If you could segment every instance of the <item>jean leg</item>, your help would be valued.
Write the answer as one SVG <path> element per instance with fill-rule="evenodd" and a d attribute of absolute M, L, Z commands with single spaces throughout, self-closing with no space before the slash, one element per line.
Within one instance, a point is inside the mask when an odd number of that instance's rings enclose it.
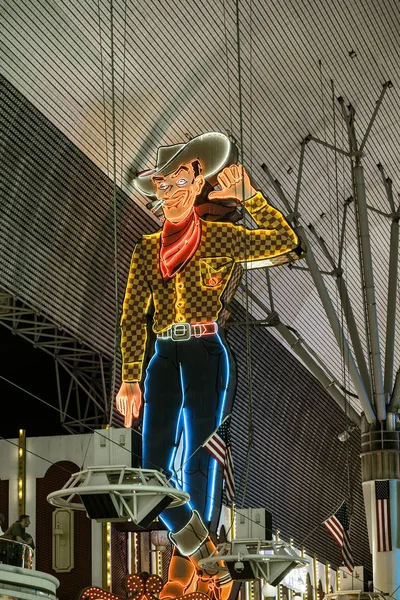
<path fill-rule="evenodd" d="M 188 490 L 191 496 L 193 506 L 199 513 L 205 524 L 209 524 L 213 516 L 214 506 L 219 509 L 220 500 L 222 495 L 223 470 L 204 448 L 200 447 L 219 425 L 225 416 L 231 411 L 235 381 L 231 368 L 228 352 L 220 337 L 216 335 L 193 340 L 190 356 L 186 353 L 181 352 L 184 390 L 184 422 L 187 433 L 188 443 L 187 455 L 194 454 L 185 465 L 185 478 L 188 484 Z"/>
<path fill-rule="evenodd" d="M 142 464 L 143 468 L 162 470 L 169 479 L 173 471 L 172 465 L 183 426 L 183 398 L 181 384 L 181 372 L 180 365 L 177 359 L 177 343 L 170 340 L 162 341 L 158 340 L 156 344 L 155 353 L 148 366 L 145 379 L 142 448 Z M 189 504 L 184 506 L 165 510 L 160 516 L 170 531 L 180 530 L 189 520 L 192 512 Z M 180 488 L 179 476 L 170 480 L 176 487 Z"/>

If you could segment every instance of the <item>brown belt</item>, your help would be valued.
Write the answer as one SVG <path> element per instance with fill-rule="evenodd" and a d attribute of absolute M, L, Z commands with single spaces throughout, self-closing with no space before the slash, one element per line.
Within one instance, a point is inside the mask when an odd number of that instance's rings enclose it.
<path fill-rule="evenodd" d="M 216 334 L 218 330 L 217 322 L 212 322 L 210 323 L 197 323 L 193 324 L 189 323 L 178 323 L 174 324 L 162 333 L 157 334 L 157 338 L 166 340 L 170 339 L 174 341 L 186 341 L 193 337 L 201 337 L 205 335 L 209 335 Z"/>

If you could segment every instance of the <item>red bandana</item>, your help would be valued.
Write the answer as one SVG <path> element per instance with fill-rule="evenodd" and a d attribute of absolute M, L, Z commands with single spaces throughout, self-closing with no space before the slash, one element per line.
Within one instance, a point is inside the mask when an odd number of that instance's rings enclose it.
<path fill-rule="evenodd" d="M 192 257 L 196 251 L 200 242 L 201 230 L 201 222 L 194 209 L 188 217 L 181 222 L 177 224 L 165 221 L 162 232 L 161 240 L 160 261 L 161 272 L 164 279 L 170 278 L 180 271 Z"/>

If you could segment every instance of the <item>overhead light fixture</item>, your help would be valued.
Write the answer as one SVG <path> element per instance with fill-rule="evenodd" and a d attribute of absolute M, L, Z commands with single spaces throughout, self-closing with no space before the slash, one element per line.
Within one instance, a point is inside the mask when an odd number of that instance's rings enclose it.
<path fill-rule="evenodd" d="M 356 427 L 355 425 L 349 425 L 347 428 L 338 434 L 338 438 L 341 442 L 345 442 L 349 440 L 352 432 L 355 431 Z"/>

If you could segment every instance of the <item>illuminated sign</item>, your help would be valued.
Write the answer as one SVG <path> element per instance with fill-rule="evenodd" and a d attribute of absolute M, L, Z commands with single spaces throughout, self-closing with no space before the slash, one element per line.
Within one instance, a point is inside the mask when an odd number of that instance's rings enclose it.
<path fill-rule="evenodd" d="M 150 575 L 146 573 L 125 576 L 122 582 L 122 587 L 126 590 L 128 599 L 141 600 L 158 600 L 158 595 L 161 591 L 163 587 L 163 580 L 157 575 Z M 104 590 L 96 586 L 92 586 L 82 591 L 78 600 L 122 600 L 121 596 L 112 593 Z M 186 600 L 210 600 L 209 596 L 202 593 L 197 593 L 193 592 L 184 596 Z"/>
<path fill-rule="evenodd" d="M 161 512 L 160 518 L 170 531 L 171 539 L 183 555 L 190 555 L 195 564 L 202 546 L 209 542 L 208 532 L 216 502 L 218 511 L 222 492 L 222 470 L 202 445 L 231 411 L 236 383 L 227 348 L 217 324 L 223 305 L 224 291 L 230 281 L 237 263 L 255 264 L 259 261 L 268 261 L 269 266 L 291 262 L 301 256 L 298 238 L 282 214 L 270 205 L 259 190 L 255 189 L 246 170 L 236 163 L 238 154 L 235 145 L 223 134 L 213 132 L 201 135 L 183 144 L 159 148 L 155 168 L 140 173 L 132 180 L 136 189 L 150 199 L 150 207 L 165 219 L 161 230 L 142 237 L 133 253 L 123 308 L 121 327 L 122 371 L 123 383 L 116 399 L 117 410 L 125 416 L 125 426 L 130 427 L 139 414 L 143 392 L 142 455 L 143 467 L 160 469 L 169 474 L 173 483 L 190 494 L 190 504 Z M 238 207 L 244 207 L 259 228 L 249 229 L 236 223 L 241 216 Z M 149 317 L 156 339 L 154 353 L 147 358 Z M 143 371 L 148 358 L 147 370 Z"/>

